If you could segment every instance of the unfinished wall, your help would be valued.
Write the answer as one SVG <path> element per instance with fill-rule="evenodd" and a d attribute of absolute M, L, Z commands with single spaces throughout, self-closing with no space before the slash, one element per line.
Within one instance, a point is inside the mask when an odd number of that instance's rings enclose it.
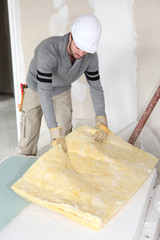
<path fill-rule="evenodd" d="M 69 31 L 71 23 L 75 18 L 84 13 L 94 13 L 100 20 L 102 25 L 103 31 L 98 51 L 100 66 L 101 79 L 104 89 L 106 104 L 106 111 L 109 122 L 109 126 L 112 131 L 116 132 L 128 126 L 137 119 L 137 111 L 139 119 L 155 91 L 159 83 L 160 67 L 159 69 L 160 57 L 160 32 L 159 27 L 160 17 L 159 13 L 160 7 L 160 2 L 156 0 L 107 0 L 82 0 L 80 5 L 78 1 L 66 0 L 37 0 L 33 1 L 29 0 L 7 0 L 12 5 L 11 9 L 16 18 L 15 23 L 11 23 L 16 25 L 16 33 L 11 35 L 11 40 L 16 41 L 15 60 L 18 60 L 17 68 L 14 72 L 19 77 L 14 77 L 15 89 L 18 89 L 20 82 L 24 82 L 25 80 L 29 64 L 33 56 L 34 49 L 41 40 L 52 35 L 62 35 Z M 89 119 L 93 122 L 94 114 L 92 103 L 89 94 L 89 90 L 83 76 L 78 82 L 74 83 L 72 88 L 74 113 L 73 116 L 76 119 Z M 160 101 L 155 108 L 147 123 L 147 124 L 160 140 L 160 110 Z M 20 102 L 20 91 L 17 90 L 17 102 Z M 17 123 L 19 128 L 19 119 L 17 116 Z"/>
<path fill-rule="evenodd" d="M 137 79 L 138 101 L 138 118 L 140 118 L 155 92 L 157 88 L 160 83 L 160 25 L 159 27 L 160 19 L 160 1 L 156 0 L 134 0 L 134 17 L 137 35 L 138 44 L 136 49 L 137 61 L 138 62 L 137 69 Z M 160 142 L 160 100 L 156 106 L 146 124 L 155 134 Z"/>
<path fill-rule="evenodd" d="M 103 31 L 98 52 L 99 58 L 101 79 L 104 90 L 106 105 L 106 111 L 108 118 L 109 126 L 112 131 L 116 132 L 124 128 L 136 120 L 137 114 L 136 71 L 136 57 L 134 51 L 136 44 L 133 17 L 133 0 L 114 0 L 110 1 L 100 0 L 82 0 L 80 5 L 79 1 L 65 0 L 37 0 L 33 1 L 29 0 L 19 0 L 13 1 L 7 0 L 14 5 L 11 9 L 17 10 L 16 16 L 17 20 L 17 31 L 13 39 L 18 38 L 19 54 L 20 74 L 19 80 L 15 79 L 16 88 L 19 88 L 19 81 L 24 83 L 30 61 L 32 59 L 35 47 L 41 40 L 50 36 L 51 35 L 60 35 L 64 34 L 70 30 L 70 25 L 75 18 L 84 13 L 93 13 L 98 17 L 102 25 Z M 88 119 L 92 122 L 94 119 L 94 112 L 87 85 L 83 76 L 79 81 L 73 84 L 72 92 L 73 96 L 73 117 L 76 119 Z M 20 94 L 17 93 L 17 97 L 20 102 Z"/>
<path fill-rule="evenodd" d="M 104 87 L 105 98 L 106 102 L 106 110 L 108 117 L 109 122 L 109 126 L 112 131 L 117 132 L 129 125 L 136 120 L 137 114 L 137 100 L 136 77 L 136 64 L 135 47 L 136 43 L 135 38 L 136 35 L 134 27 L 133 16 L 133 0 L 108 0 L 110 1 L 102 0 L 101 1 L 95 0 L 89 0 L 90 3 L 94 10 L 94 14 L 99 18 L 102 24 L 103 31 L 98 53 L 99 53 L 100 68 L 102 83 Z"/>

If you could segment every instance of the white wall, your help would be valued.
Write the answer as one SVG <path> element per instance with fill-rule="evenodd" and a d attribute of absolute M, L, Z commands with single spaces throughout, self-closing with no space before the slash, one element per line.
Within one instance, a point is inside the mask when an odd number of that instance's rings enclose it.
<path fill-rule="evenodd" d="M 15 68 L 17 72 L 17 75 L 21 74 L 20 78 L 15 77 L 15 88 L 19 87 L 16 83 L 20 81 L 24 82 L 30 60 L 33 56 L 34 49 L 41 40 L 52 35 L 59 35 L 64 34 L 70 30 L 71 23 L 75 18 L 84 13 L 93 13 L 98 17 L 102 25 L 103 32 L 98 51 L 100 66 L 100 74 L 105 96 L 106 108 L 110 129 L 115 132 L 119 131 L 129 125 L 137 119 L 137 106 L 139 114 L 143 108 L 139 101 L 137 105 L 137 94 L 143 86 L 139 86 L 140 79 L 137 80 L 137 70 L 139 66 L 137 64 L 137 56 L 135 55 L 136 43 L 136 35 L 134 13 L 138 9 L 138 0 L 136 2 L 137 8 L 134 8 L 134 0 L 82 0 L 80 5 L 79 1 L 67 0 L 37 0 L 33 1 L 29 0 L 8 0 L 9 5 L 13 4 L 12 13 L 18 20 L 11 23 L 11 29 L 15 25 L 17 30 L 13 36 L 19 53 L 13 51 L 13 55 L 16 56 L 18 64 Z M 84 76 L 79 81 L 73 84 L 73 104 L 74 112 L 73 117 L 76 119 L 87 119 L 94 120 L 94 113 L 88 87 L 85 82 Z M 147 101 L 149 95 L 143 97 Z M 139 21 L 135 23 L 139 26 Z M 19 118 L 17 118 L 18 122 L 19 127 Z M 18 97 L 18 89 L 17 91 L 17 99 Z M 19 116 L 18 111 L 16 116 Z"/>
<path fill-rule="evenodd" d="M 136 57 L 134 52 L 136 43 L 135 40 L 135 34 L 133 18 L 133 0 L 115 0 L 109 1 L 103 0 L 99 1 L 95 0 L 89 0 L 90 3 L 94 10 L 95 15 L 100 19 L 103 28 L 103 32 L 101 42 L 99 48 L 100 69 L 102 81 L 104 87 L 104 91 L 106 100 L 106 110 L 108 117 L 109 122 L 109 126 L 112 131 L 116 132 L 124 128 L 136 120 L 137 114 L 137 101 L 136 78 Z"/>
<path fill-rule="evenodd" d="M 25 72 L 21 76 L 20 81 L 25 81 L 25 77 L 29 63 L 33 55 L 34 48 L 42 39 L 51 35 L 63 34 L 69 31 L 71 23 L 73 19 L 86 12 L 94 13 L 99 19 L 102 25 L 103 32 L 98 52 L 99 56 L 101 78 L 104 89 L 106 104 L 106 111 L 109 122 L 109 126 L 112 131 L 117 132 L 136 120 L 137 114 L 136 72 L 136 57 L 134 53 L 135 45 L 135 36 L 133 18 L 133 0 L 114 0 L 110 1 L 102 0 L 91 0 L 87 1 L 83 0 L 79 6 L 77 1 L 63 0 L 56 1 L 46 0 L 48 1 L 36 0 L 35 1 L 27 0 L 15 1 L 15 5 L 19 12 L 19 21 L 16 22 L 19 32 L 17 41 L 22 51 L 19 57 L 20 59 L 20 72 L 24 65 L 25 67 Z M 89 90 L 83 77 L 73 86 L 74 118 L 94 119 L 94 114 L 93 108 L 89 94 Z M 17 88 L 17 78 L 14 82 Z"/>
<path fill-rule="evenodd" d="M 138 61 L 137 72 L 137 78 L 138 100 L 138 120 L 141 116 L 149 103 L 160 83 L 160 25 L 159 27 L 160 19 L 160 1 L 154 0 L 135 0 L 134 7 L 134 19 L 136 27 L 137 36 L 137 40 L 138 44 L 136 49 L 136 53 Z M 148 120 L 146 123 L 146 126 L 149 127 L 156 136 L 160 143 L 160 100 L 159 100 Z"/>

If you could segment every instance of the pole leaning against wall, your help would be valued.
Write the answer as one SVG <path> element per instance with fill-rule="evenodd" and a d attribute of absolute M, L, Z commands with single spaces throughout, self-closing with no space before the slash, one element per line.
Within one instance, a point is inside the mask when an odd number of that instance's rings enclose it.
<path fill-rule="evenodd" d="M 143 114 L 134 130 L 129 139 L 128 142 L 129 143 L 133 145 L 134 145 L 134 144 L 138 137 L 141 131 L 149 117 L 158 101 L 160 97 L 160 85 L 159 85 L 154 95 L 148 105 L 146 109 Z"/>

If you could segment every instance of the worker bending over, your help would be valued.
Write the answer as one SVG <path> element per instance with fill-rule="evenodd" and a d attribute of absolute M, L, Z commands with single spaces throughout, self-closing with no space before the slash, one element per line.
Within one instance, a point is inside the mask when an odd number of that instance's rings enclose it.
<path fill-rule="evenodd" d="M 65 152 L 66 148 L 64 136 L 71 132 L 72 128 L 72 113 L 71 90 L 71 84 L 79 78 L 84 73 L 90 88 L 90 91 L 96 116 L 97 130 L 93 137 L 100 142 L 107 137 L 107 120 L 105 112 L 104 97 L 103 91 L 100 80 L 98 61 L 98 57 L 96 52 L 101 34 L 101 26 L 98 20 L 94 15 L 88 14 L 84 14 L 74 21 L 71 26 L 71 32 L 66 34 L 63 36 L 53 36 L 42 41 L 37 47 L 33 58 L 30 64 L 26 81 L 27 87 L 25 91 L 21 118 L 20 135 L 20 139 L 18 145 L 18 153 L 24 155 L 37 155 L 37 145 L 39 137 L 42 115 L 43 113 L 48 128 L 49 128 L 53 146 L 60 143 Z"/>

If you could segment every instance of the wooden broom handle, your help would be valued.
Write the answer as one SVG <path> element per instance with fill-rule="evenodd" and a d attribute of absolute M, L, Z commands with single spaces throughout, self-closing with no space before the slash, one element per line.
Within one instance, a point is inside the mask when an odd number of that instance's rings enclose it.
<path fill-rule="evenodd" d="M 147 107 L 143 114 L 134 130 L 129 139 L 128 142 L 129 143 L 134 145 L 134 144 L 138 137 L 141 131 L 150 115 L 158 101 L 160 97 L 160 85 L 159 85 L 155 93 Z"/>

